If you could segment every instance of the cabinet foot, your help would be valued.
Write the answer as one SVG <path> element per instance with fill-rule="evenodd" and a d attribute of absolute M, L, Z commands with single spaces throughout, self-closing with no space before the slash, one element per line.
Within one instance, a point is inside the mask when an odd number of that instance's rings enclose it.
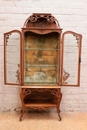
<path fill-rule="evenodd" d="M 60 122 L 62 118 L 61 119 L 60 112 L 59 108 L 57 108 L 58 115 L 59 119 Z"/>
<path fill-rule="evenodd" d="M 20 121 L 22 121 L 22 115 L 20 118 Z"/>
<path fill-rule="evenodd" d="M 59 117 L 59 121 L 63 120 L 62 119 L 60 115 L 58 115 Z"/>
<path fill-rule="evenodd" d="M 24 109 L 22 109 L 21 112 L 20 120 L 21 122 L 24 114 Z"/>

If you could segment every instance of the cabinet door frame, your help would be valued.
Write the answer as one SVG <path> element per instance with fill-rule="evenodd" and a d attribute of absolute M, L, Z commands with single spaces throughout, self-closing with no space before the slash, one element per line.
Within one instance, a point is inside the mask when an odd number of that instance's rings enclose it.
<path fill-rule="evenodd" d="M 21 51 L 22 37 L 21 32 L 18 30 L 14 30 L 4 33 L 4 84 L 7 85 L 21 85 L 21 67 L 22 63 L 21 56 Z M 13 33 L 19 33 L 20 37 L 20 57 L 19 55 L 20 59 L 20 83 L 13 83 L 5 81 L 7 80 L 7 74 L 6 69 L 7 71 L 6 60 L 6 56 L 7 58 L 6 54 L 6 50 L 7 40 L 9 38 L 9 34 L 10 35 Z M 15 74 L 14 73 L 14 75 L 15 75 Z"/>
<path fill-rule="evenodd" d="M 82 39 L 82 35 L 72 31 L 67 31 L 63 33 L 62 36 L 62 53 L 61 58 L 62 56 L 61 67 L 61 85 L 64 86 L 71 86 L 69 87 L 73 86 L 72 87 L 78 86 L 76 87 L 80 86 L 80 75 L 81 61 L 81 53 Z M 63 69 L 64 63 L 64 36 L 67 34 L 71 34 L 75 36 L 77 37 L 75 38 L 79 37 L 78 51 L 78 66 L 77 69 L 78 67 L 77 73 L 78 71 L 77 76 L 77 84 L 64 84 L 63 81 L 63 71 L 64 67 Z M 65 72 L 66 74 L 68 73 L 66 72 Z"/>

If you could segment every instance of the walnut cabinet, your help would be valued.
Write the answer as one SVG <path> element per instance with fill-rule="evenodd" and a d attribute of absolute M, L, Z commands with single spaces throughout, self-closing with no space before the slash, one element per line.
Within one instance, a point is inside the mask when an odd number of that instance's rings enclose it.
<path fill-rule="evenodd" d="M 60 105 L 62 97 L 61 88 L 63 86 L 71 86 L 71 87 L 80 85 L 80 71 L 81 55 L 81 51 L 82 35 L 74 32 L 72 31 L 67 31 L 63 33 L 58 21 L 55 17 L 50 14 L 40 14 L 34 13 L 26 19 L 23 27 L 21 31 L 17 30 L 13 30 L 6 33 L 4 33 L 4 83 L 7 85 L 16 85 L 21 87 L 20 100 L 21 98 L 22 107 L 20 120 L 22 120 L 25 108 L 42 109 L 56 107 L 58 112 L 59 120 L 61 120 L 60 111 Z"/>

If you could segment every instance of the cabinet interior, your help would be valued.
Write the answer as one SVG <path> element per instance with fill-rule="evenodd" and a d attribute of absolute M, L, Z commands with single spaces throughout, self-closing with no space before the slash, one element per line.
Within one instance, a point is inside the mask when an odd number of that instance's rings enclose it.
<path fill-rule="evenodd" d="M 55 32 L 54 32 L 47 34 L 41 35 L 33 33 L 27 32 L 24 35 L 24 82 L 25 86 L 27 84 L 31 85 L 30 84 L 38 85 L 42 84 L 47 85 L 57 85 L 58 83 L 58 76 L 59 63 L 58 59 L 60 47 L 59 40 L 59 34 Z"/>

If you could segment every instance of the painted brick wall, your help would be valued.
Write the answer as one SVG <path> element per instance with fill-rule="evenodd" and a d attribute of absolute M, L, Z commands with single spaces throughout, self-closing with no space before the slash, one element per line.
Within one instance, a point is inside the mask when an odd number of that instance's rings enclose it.
<path fill-rule="evenodd" d="M 2 111 L 9 110 L 13 110 L 13 109 L 21 106 L 19 94 L 20 92 L 20 88 L 17 86 L 5 86 L 4 83 L 4 73 L 3 68 L 4 63 L 3 56 L 3 33 L 7 32 L 14 29 L 19 29 L 20 31 L 22 26 L 23 27 L 24 22 L 27 18 L 29 16 L 33 13 L 52 13 L 58 20 L 61 26 L 62 29 L 63 27 L 63 32 L 67 30 L 71 30 L 77 32 L 77 33 L 81 33 L 83 37 L 82 42 L 82 54 L 81 73 L 81 83 L 80 87 L 62 87 L 63 98 L 62 99 L 61 110 L 64 111 L 87 111 L 87 0 L 65 0 L 39 0 L 0 0 L 0 110 Z"/>

